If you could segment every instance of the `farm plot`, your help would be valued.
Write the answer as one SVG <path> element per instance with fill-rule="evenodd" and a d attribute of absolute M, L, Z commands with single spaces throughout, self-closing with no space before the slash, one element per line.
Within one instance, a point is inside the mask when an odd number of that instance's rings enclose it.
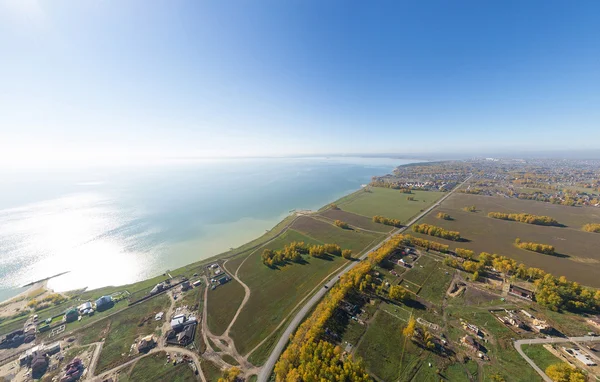
<path fill-rule="evenodd" d="M 469 238 L 469 242 L 457 243 L 439 238 L 435 240 L 449 245 L 451 249 L 459 247 L 473 250 L 477 253 L 482 252 L 496 253 L 510 257 L 531 267 L 540 268 L 557 276 L 563 275 L 569 279 L 593 287 L 600 287 L 600 253 L 596 250 L 600 245 L 600 235 L 584 232 L 580 229 L 584 222 L 597 221 L 600 210 L 586 207 L 573 207 L 554 205 L 542 202 L 460 194 L 454 194 L 447 199 L 441 207 L 435 208 L 432 212 L 422 219 L 423 223 L 433 224 L 449 230 L 459 231 Z M 505 212 L 525 212 L 533 214 L 551 216 L 568 227 L 549 227 L 488 218 L 487 213 L 492 211 Z M 545 255 L 517 248 L 513 243 L 517 237 L 523 240 L 552 245 L 556 248 L 557 256 Z M 455 219 L 451 221 L 442 220 L 435 217 L 438 212 L 448 213 Z M 461 209 L 468 205 L 475 205 L 477 209 L 476 213 L 466 212 Z M 432 238 L 411 231 L 414 236 L 428 239 Z"/>
<path fill-rule="evenodd" d="M 166 362 L 166 352 L 159 352 L 145 357 L 136 362 L 128 376 L 127 380 L 130 382 L 143 382 L 153 380 L 180 382 L 196 381 L 197 379 L 192 369 L 188 363 L 180 363 L 174 366 L 171 362 Z"/>
<path fill-rule="evenodd" d="M 359 215 L 339 209 L 330 209 L 321 213 L 320 215 L 333 220 L 340 220 L 360 229 L 380 232 L 384 233 L 389 232 L 395 228 L 393 227 L 373 222 L 372 218 L 369 218 L 365 216 Z"/>
<path fill-rule="evenodd" d="M 352 198 L 342 199 L 337 202 L 338 207 L 346 211 L 371 218 L 376 215 L 381 215 L 390 218 L 398 219 L 405 223 L 443 196 L 443 192 L 414 191 L 410 194 L 405 194 L 400 191 L 391 189 L 375 187 L 371 187 L 355 194 L 354 193 Z M 408 200 L 408 196 L 414 198 L 414 200 Z"/>
<path fill-rule="evenodd" d="M 454 273 L 453 269 L 445 266 L 440 263 L 438 263 L 436 268 L 434 268 L 429 278 L 423 284 L 418 295 L 426 300 L 438 305 L 440 305 L 450 284 Z"/>
<path fill-rule="evenodd" d="M 383 238 L 383 234 L 380 235 L 367 232 L 362 232 L 340 228 L 328 223 L 305 216 L 301 216 L 292 224 L 292 228 L 323 243 L 334 243 L 339 245 L 344 249 L 351 249 L 354 255 L 358 254 L 369 246 L 374 244 Z"/>
<path fill-rule="evenodd" d="M 271 269 L 263 264 L 261 258 L 261 250 L 251 255 L 241 267 L 238 275 L 251 290 L 251 295 L 248 302 L 242 310 L 230 333 L 236 344 L 237 350 L 242 354 L 246 354 L 276 328 L 279 324 L 306 295 L 321 283 L 324 278 L 348 261 L 340 257 L 331 257 L 327 259 L 313 258 L 305 256 L 305 263 L 292 263 L 276 269 Z M 319 244 L 323 243 L 294 230 L 289 230 L 284 235 L 265 246 L 270 249 L 281 249 L 286 244 L 292 241 L 302 241 L 308 244 Z"/>
<path fill-rule="evenodd" d="M 219 286 L 214 290 L 209 290 L 207 298 L 207 325 L 211 332 L 216 335 L 221 335 L 226 329 L 235 314 L 245 295 L 244 288 L 234 278 L 225 284 Z"/>
<path fill-rule="evenodd" d="M 421 286 L 430 278 L 434 271 L 436 269 L 441 266 L 441 262 L 437 262 L 437 261 L 425 255 L 421 255 L 415 263 L 413 263 L 413 268 L 411 269 L 403 275 L 404 280 L 411 282 L 417 285 Z"/>

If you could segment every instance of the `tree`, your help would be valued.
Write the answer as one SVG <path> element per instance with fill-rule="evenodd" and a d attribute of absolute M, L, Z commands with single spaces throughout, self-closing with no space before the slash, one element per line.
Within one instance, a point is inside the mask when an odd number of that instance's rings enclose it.
<path fill-rule="evenodd" d="M 233 366 L 224 373 L 223 378 L 219 378 L 218 382 L 233 382 L 237 381 L 238 377 L 241 372 L 241 371 L 238 367 L 234 366 Z"/>
<path fill-rule="evenodd" d="M 415 331 L 416 324 L 416 320 L 411 316 L 406 326 L 406 327 L 403 328 L 402 333 L 403 336 L 408 338 L 412 337 Z"/>
<path fill-rule="evenodd" d="M 407 300 L 409 296 L 409 292 L 404 288 L 398 285 L 394 285 L 389 288 L 389 293 L 388 291 L 389 296 L 391 299 L 403 302 Z"/>
<path fill-rule="evenodd" d="M 343 250 L 342 251 L 342 256 L 344 259 L 348 259 L 348 260 L 352 258 L 352 251 L 349 249 L 345 249 Z"/>
<path fill-rule="evenodd" d="M 478 271 L 475 271 L 472 276 L 472 281 L 479 281 L 480 276 Z"/>
<path fill-rule="evenodd" d="M 344 222 L 340 220 L 335 220 L 334 223 L 337 227 L 344 229 L 348 229 L 350 228 L 348 224 L 349 223 Z"/>
<path fill-rule="evenodd" d="M 586 380 L 585 374 L 581 371 L 573 367 L 566 363 L 562 362 L 548 366 L 545 371 L 548 376 L 555 382 L 585 382 Z"/>

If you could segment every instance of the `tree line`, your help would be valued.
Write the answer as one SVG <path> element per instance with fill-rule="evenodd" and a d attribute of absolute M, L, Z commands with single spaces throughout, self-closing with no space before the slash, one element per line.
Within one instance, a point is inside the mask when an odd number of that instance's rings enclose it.
<path fill-rule="evenodd" d="M 373 187 L 389 188 L 390 189 L 399 190 L 399 191 L 407 194 L 411 194 L 412 193 L 412 189 L 420 189 L 418 188 L 414 188 L 403 186 L 397 183 L 380 181 L 378 180 L 372 180 L 369 185 Z"/>
<path fill-rule="evenodd" d="M 303 380 L 351 380 L 362 381 L 370 380 L 361 362 L 354 361 L 351 356 L 343 359 L 334 352 L 328 352 L 324 354 L 319 354 L 320 360 L 310 357 L 312 347 L 321 342 L 320 337 L 324 331 L 324 325 L 332 316 L 334 311 L 352 288 L 357 288 L 374 266 L 393 253 L 403 243 L 404 237 L 400 235 L 395 235 L 377 250 L 369 254 L 366 260 L 361 262 L 341 277 L 338 283 L 332 287 L 312 313 L 299 327 L 291 338 L 288 346 L 279 359 L 274 370 L 277 381 L 285 381 L 288 375 L 296 375 L 302 371 L 311 370 L 311 377 Z M 326 372 L 319 367 L 324 362 L 328 365 L 334 364 L 341 365 L 343 370 L 351 370 L 352 376 L 340 374 L 333 379 L 329 379 L 325 376 L 321 379 L 319 374 Z"/>
<path fill-rule="evenodd" d="M 542 216 L 534 215 L 526 213 L 512 213 L 490 212 L 487 217 L 504 220 L 515 221 L 530 224 L 549 226 L 561 226 L 556 220 L 548 216 Z"/>
<path fill-rule="evenodd" d="M 399 228 L 402 227 L 401 221 L 398 219 L 393 219 L 377 215 L 372 217 L 373 222 L 395 227 Z"/>
<path fill-rule="evenodd" d="M 520 248 L 548 255 L 555 255 L 555 247 L 551 245 L 537 243 L 531 242 L 523 242 L 518 237 L 515 241 L 515 245 Z"/>
<path fill-rule="evenodd" d="M 327 254 L 335 256 L 341 256 L 347 259 L 350 259 L 352 254 L 351 250 L 347 249 L 342 250 L 338 244 L 307 245 L 303 242 L 299 242 L 293 241 L 287 245 L 286 244 L 282 250 L 277 250 L 265 249 L 261 255 L 262 261 L 266 266 L 273 267 L 286 264 L 288 262 L 301 262 L 303 259 L 302 255 L 308 254 L 313 257 L 323 257 Z"/>
<path fill-rule="evenodd" d="M 412 226 L 412 230 L 415 232 L 425 234 L 432 236 L 443 238 L 449 240 L 455 241 L 459 241 L 462 239 L 458 231 L 450 231 L 443 228 L 423 223 L 424 224 L 417 224 Z"/>
<path fill-rule="evenodd" d="M 432 250 L 437 251 L 443 253 L 448 253 L 449 249 L 449 246 L 445 244 L 415 237 L 409 235 L 405 235 L 403 239 L 403 244 L 410 245 L 422 247 L 428 250 Z"/>

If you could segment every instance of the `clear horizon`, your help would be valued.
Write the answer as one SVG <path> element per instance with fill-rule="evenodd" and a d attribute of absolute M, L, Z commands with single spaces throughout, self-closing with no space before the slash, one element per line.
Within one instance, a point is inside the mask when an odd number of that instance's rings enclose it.
<path fill-rule="evenodd" d="M 449 156 L 546 152 L 597 152 L 600 142 L 594 138 L 600 122 L 600 25 L 597 21 L 600 4 L 591 0 L 568 4 L 556 1 L 484 3 L 472 1 L 411 3 L 381 2 L 375 6 L 352 2 L 198 2 L 60 2 L 25 0 L 10 0 L 0 3 L 0 83 L 0 168 L 83 166 L 160 161 L 172 157 L 197 157 L 202 158 L 313 155 L 394 155 Z"/>

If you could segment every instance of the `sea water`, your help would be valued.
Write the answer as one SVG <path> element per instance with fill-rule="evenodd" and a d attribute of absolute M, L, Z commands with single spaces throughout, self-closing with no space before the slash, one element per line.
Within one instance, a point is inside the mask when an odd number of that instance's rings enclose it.
<path fill-rule="evenodd" d="M 191 160 L 160 165 L 71 171 L 26 172 L 1 174 L 0 183 L 0 301 L 17 294 L 23 284 L 64 272 L 68 273 L 50 280 L 49 287 L 61 291 L 85 287 L 91 288 L 135 282 L 226 251 L 260 236 L 295 209 L 317 209 L 369 182 L 372 176 L 389 173 L 395 166 L 412 162 L 407 160 L 382 158 L 278 158 L 268 159 Z"/>

